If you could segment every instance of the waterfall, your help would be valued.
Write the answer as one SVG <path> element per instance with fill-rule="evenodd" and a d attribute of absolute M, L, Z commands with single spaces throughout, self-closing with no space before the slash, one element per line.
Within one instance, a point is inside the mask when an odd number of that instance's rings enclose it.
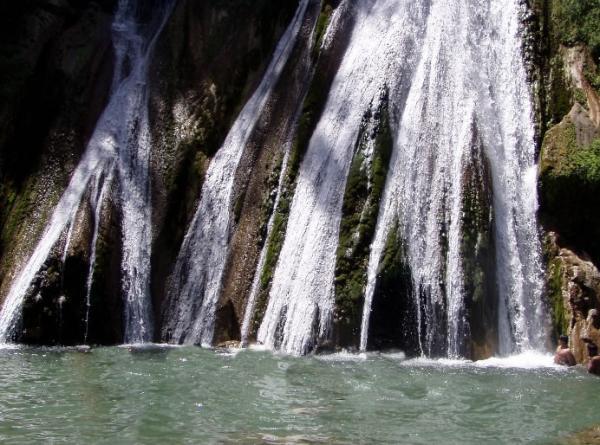
<path fill-rule="evenodd" d="M 312 136 L 299 173 L 296 189 L 292 203 L 286 235 L 274 274 L 266 313 L 258 333 L 258 340 L 270 348 L 279 348 L 286 352 L 298 354 L 306 353 L 329 335 L 333 306 L 333 282 L 338 236 L 345 182 L 363 115 L 378 98 L 381 91 L 390 80 L 400 83 L 409 81 L 410 67 L 413 63 L 428 8 L 427 2 L 414 3 L 405 1 L 386 0 L 356 2 L 353 12 L 356 16 L 356 24 L 347 50 L 332 84 L 324 110 Z"/>
<path fill-rule="evenodd" d="M 286 233 L 274 274 L 265 316 L 258 332 L 258 341 L 273 349 L 295 354 L 305 354 L 331 336 L 334 307 L 334 273 L 345 184 L 363 116 L 377 100 L 383 88 L 389 91 L 390 124 L 395 142 L 369 259 L 360 345 L 363 350 L 367 347 L 371 309 L 382 255 L 391 229 L 397 227 L 410 273 L 412 294 L 396 296 L 414 300 L 419 348 L 423 354 L 461 355 L 469 330 L 462 259 L 464 175 L 476 140 L 490 168 L 499 301 L 498 306 L 499 353 L 543 347 L 545 324 L 542 301 L 543 273 L 536 218 L 535 151 L 532 103 L 522 55 L 520 28 L 521 7 L 517 0 L 448 1 L 444 0 L 418 1 L 373 0 L 354 3 L 355 26 L 320 119 L 312 135 L 300 169 Z"/>
<path fill-rule="evenodd" d="M 395 144 L 375 235 L 370 254 L 362 325 L 361 350 L 367 347 L 371 306 L 384 247 L 394 220 L 398 222 L 412 276 L 414 295 L 397 297 L 415 299 L 421 353 L 432 354 L 437 343 L 445 345 L 447 356 L 458 356 L 468 328 L 464 312 L 464 279 L 460 254 L 463 173 L 473 140 L 479 138 L 491 169 L 499 303 L 499 353 L 504 354 L 543 346 L 545 329 L 542 300 L 543 280 L 541 253 L 536 220 L 535 148 L 532 101 L 522 56 L 520 29 L 520 6 L 516 0 L 438 1 L 433 2 L 418 64 L 411 84 L 397 85 L 409 93 L 395 133 Z M 440 319 L 440 307 L 446 316 Z"/>
<path fill-rule="evenodd" d="M 190 226 L 185 236 L 171 277 L 168 293 L 169 305 L 162 337 L 176 342 L 208 344 L 212 342 L 215 320 L 216 305 L 222 285 L 221 281 L 228 253 L 228 247 L 231 228 L 231 215 L 235 173 L 249 139 L 292 51 L 308 4 L 308 0 L 301 1 L 292 20 L 278 43 L 271 61 L 259 85 L 240 113 L 210 165 L 203 185 L 199 204 Z"/>
<path fill-rule="evenodd" d="M 159 10 L 151 33 L 146 32 L 144 26 L 136 22 L 136 14 L 142 3 L 135 0 L 120 0 L 112 27 L 113 44 L 115 49 L 115 69 L 110 99 L 97 124 L 86 149 L 30 258 L 13 283 L 0 313 L 0 342 L 7 342 L 13 338 L 25 296 L 32 281 L 66 230 L 66 251 L 78 210 L 87 191 L 91 188 L 91 203 L 94 222 L 93 244 L 86 290 L 89 305 L 91 282 L 94 269 L 95 251 L 102 205 L 113 177 L 118 175 L 120 190 L 119 200 L 123 216 L 122 226 L 123 240 L 122 282 L 125 304 L 125 342 L 143 342 L 152 340 L 152 328 L 149 287 L 151 224 L 151 206 L 148 170 L 150 143 L 148 113 L 147 75 L 153 48 L 170 14 L 174 2 L 168 1 Z"/>

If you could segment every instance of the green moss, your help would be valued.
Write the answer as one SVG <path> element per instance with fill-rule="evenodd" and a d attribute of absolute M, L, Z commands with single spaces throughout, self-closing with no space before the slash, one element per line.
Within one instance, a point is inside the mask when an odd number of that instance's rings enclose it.
<path fill-rule="evenodd" d="M 270 173 L 264 180 L 262 189 L 263 191 L 260 207 L 260 212 L 257 222 L 260 228 L 259 233 L 259 237 L 256 241 L 259 249 L 262 249 L 266 241 L 268 222 L 274 210 L 275 201 L 277 196 L 276 194 L 279 184 L 283 162 L 283 157 L 282 153 L 277 153 L 267 161 L 268 169 Z"/>
<path fill-rule="evenodd" d="M 587 98 L 584 91 L 580 89 L 576 88 L 578 89 L 574 89 L 573 96 L 573 98 L 576 102 L 585 107 L 587 106 Z"/>
<path fill-rule="evenodd" d="M 492 182 L 489 163 L 480 140 L 476 137 L 472 143 L 471 152 L 463 173 L 461 236 L 460 253 L 464 290 L 464 315 L 467 319 L 469 330 L 462 331 L 465 340 L 461 342 L 459 352 L 463 356 L 475 358 L 487 358 L 495 351 L 497 340 L 497 295 L 495 273 L 495 249 L 493 238 Z"/>
<path fill-rule="evenodd" d="M 409 356 L 419 355 L 419 331 L 417 325 L 417 309 L 415 303 L 412 273 L 406 255 L 404 243 L 398 222 L 395 222 L 390 229 L 382 255 L 378 271 L 376 287 L 373 297 L 369 327 L 369 343 L 367 347 L 376 349 L 399 348 Z"/>
<path fill-rule="evenodd" d="M 110 271 L 112 251 L 111 246 L 103 236 L 99 236 L 96 245 L 96 255 L 93 272 L 92 273 L 92 283 L 90 293 L 90 297 L 92 305 L 101 304 L 103 296 L 107 290 L 105 284 L 108 274 L 109 276 Z"/>
<path fill-rule="evenodd" d="M 573 155 L 578 149 L 575 126 L 569 119 L 565 121 L 549 130 L 546 135 L 543 143 L 542 156 L 540 167 L 540 172 L 542 177 L 557 176 L 567 176 L 572 174 L 574 166 L 573 163 Z"/>
<path fill-rule="evenodd" d="M 0 232 L 0 257 L 9 251 L 12 246 L 17 245 L 20 241 L 31 242 L 40 234 L 51 210 L 52 210 L 58 201 L 59 197 L 58 191 L 54 191 L 43 198 L 47 202 L 42 206 L 39 205 L 40 196 L 38 195 L 37 188 L 38 177 L 31 176 L 17 189 L 12 183 L 8 182 L 0 187 L 0 197 L 3 201 L 3 205 L 0 208 L 0 223 L 2 224 Z M 21 230 L 27 228 L 27 236 L 33 235 L 33 239 L 26 240 L 21 238 L 22 236 Z M 45 210 L 34 219 L 30 218 L 34 211 Z"/>
<path fill-rule="evenodd" d="M 255 333 L 264 314 L 268 301 L 268 294 L 271 284 L 274 272 L 285 237 L 291 202 L 292 193 L 289 189 L 282 192 L 278 206 L 275 212 L 274 220 L 270 238 L 268 240 L 267 252 L 265 257 L 265 261 L 260 278 L 260 287 L 255 306 L 251 332 Z"/>
<path fill-rule="evenodd" d="M 331 16 L 333 12 L 333 7 L 327 0 L 323 2 L 319 16 L 315 27 L 314 36 L 314 41 L 312 50 L 311 54 L 314 60 L 318 57 L 325 33 L 330 22 Z"/>
<path fill-rule="evenodd" d="M 541 174 L 547 183 L 550 178 L 569 177 L 579 182 L 594 185 L 600 185 L 600 138 L 595 139 L 588 147 L 580 147 L 577 143 L 575 125 L 570 121 L 566 121 L 550 130 L 547 134 L 544 143 L 544 153 L 541 166 Z"/>
<path fill-rule="evenodd" d="M 564 116 L 568 114 L 573 104 L 572 92 L 567 84 L 564 69 L 564 65 L 561 57 L 557 55 L 550 60 L 550 79 L 548 89 L 548 96 L 546 100 L 548 108 L 547 113 L 551 120 L 550 124 L 560 122 Z"/>
<path fill-rule="evenodd" d="M 536 63 L 542 80 L 539 84 L 540 126 L 542 138 L 548 128 L 561 121 L 576 101 L 587 107 L 587 101 L 583 93 L 570 85 L 569 78 L 564 71 L 565 61 L 561 46 L 571 47 L 577 45 L 584 45 L 592 54 L 593 58 L 597 63 L 600 56 L 599 38 L 600 34 L 600 3 L 595 0 L 533 0 L 532 7 L 536 18 L 530 30 L 534 35 L 537 45 Z M 586 66 L 584 72 L 590 83 L 600 93 L 600 76 L 595 67 Z"/>
<path fill-rule="evenodd" d="M 244 204 L 245 197 L 245 193 L 240 193 L 235 200 L 233 211 L 234 219 L 234 223 L 236 224 L 239 222 L 242 212 Z"/>
<path fill-rule="evenodd" d="M 370 246 L 376 226 L 380 200 L 382 195 L 393 145 L 387 107 L 387 93 L 382 95 L 380 105 L 374 113 L 370 110 L 365 114 L 357 141 L 354 155 L 347 180 L 342 211 L 342 219 L 340 224 L 339 241 L 336 257 L 335 285 L 336 319 L 337 326 L 346 332 L 357 331 L 362 312 L 364 291 Z M 371 147 L 373 152 L 369 154 Z"/>
<path fill-rule="evenodd" d="M 387 238 L 379 268 L 380 277 L 383 282 L 403 274 L 404 270 L 403 264 L 405 261 L 405 257 L 404 246 L 401 238 L 399 234 L 399 226 L 397 222 L 393 224 L 393 225 Z"/>
<path fill-rule="evenodd" d="M 589 146 L 571 153 L 570 154 L 570 164 L 572 164 L 573 173 L 581 178 L 581 180 L 591 185 L 596 185 L 600 184 L 600 137 L 592 142 Z"/>

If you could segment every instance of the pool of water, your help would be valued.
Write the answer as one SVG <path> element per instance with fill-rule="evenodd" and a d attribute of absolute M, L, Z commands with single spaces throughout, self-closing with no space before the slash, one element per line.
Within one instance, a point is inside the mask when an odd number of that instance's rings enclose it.
<path fill-rule="evenodd" d="M 301 358 L 277 355 L 264 351 L 216 351 L 190 347 L 156 347 L 143 348 L 45 349 L 11 348 L 0 350 L 0 444 L 50 443 L 55 444 L 248 444 L 311 443 L 344 444 L 400 443 L 413 444 L 511 444 L 520 443 L 553 444 L 568 434 L 600 423 L 600 379 L 587 374 L 583 368 L 566 369 L 553 366 L 550 357 L 533 355 L 476 362 L 419 359 L 405 360 L 401 354 L 352 355 L 348 354 Z"/>

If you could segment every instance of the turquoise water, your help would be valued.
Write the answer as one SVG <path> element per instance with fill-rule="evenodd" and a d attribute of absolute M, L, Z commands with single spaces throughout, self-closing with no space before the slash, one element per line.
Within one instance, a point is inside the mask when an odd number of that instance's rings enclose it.
<path fill-rule="evenodd" d="M 296 358 L 258 351 L 222 352 L 190 347 L 154 348 L 98 348 L 85 352 L 70 349 L 5 349 L 0 351 L 0 443 L 11 444 L 49 443 L 54 444 L 243 444 L 316 443 L 339 444 L 404 443 L 408 444 L 553 443 L 564 435 L 600 423 L 600 379 L 589 375 L 580 367 L 568 370 L 550 366 L 546 357 L 530 357 L 474 363 L 454 361 L 403 360 L 401 354 L 357 356 L 348 355 Z"/>

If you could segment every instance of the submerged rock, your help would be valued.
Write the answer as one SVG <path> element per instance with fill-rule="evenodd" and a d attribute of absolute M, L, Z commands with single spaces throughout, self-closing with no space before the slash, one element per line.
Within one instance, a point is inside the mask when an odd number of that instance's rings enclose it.
<path fill-rule="evenodd" d="M 225 341 L 217 344 L 217 348 L 230 349 L 237 349 L 241 347 L 241 341 L 232 340 L 230 341 Z"/>
<path fill-rule="evenodd" d="M 571 435 L 566 437 L 559 440 L 559 444 L 564 445 L 589 445 L 600 444 L 600 426 L 595 426 L 582 431 Z"/>

